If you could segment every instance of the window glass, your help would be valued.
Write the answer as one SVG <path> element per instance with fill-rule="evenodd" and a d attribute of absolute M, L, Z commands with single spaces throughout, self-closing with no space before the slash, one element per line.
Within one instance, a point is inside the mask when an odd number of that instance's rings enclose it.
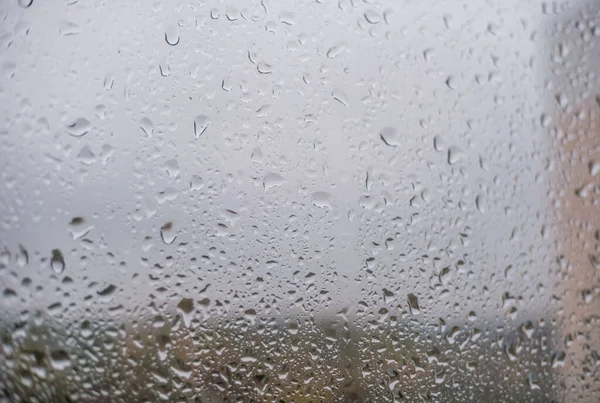
<path fill-rule="evenodd" d="M 383 402 L 387 401 L 428 402 L 598 402 L 600 394 L 600 81 L 600 6 L 597 1 L 347 0 L 158 1 L 4 0 L 0 4 L 0 396 L 2 402 Z"/>

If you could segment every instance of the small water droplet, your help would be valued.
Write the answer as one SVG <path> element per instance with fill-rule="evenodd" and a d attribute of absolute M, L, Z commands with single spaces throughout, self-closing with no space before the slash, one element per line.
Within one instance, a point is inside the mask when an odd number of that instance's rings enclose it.
<path fill-rule="evenodd" d="M 190 181 L 190 189 L 193 190 L 201 190 L 204 186 L 204 179 L 199 176 L 196 175 L 192 177 Z"/>
<path fill-rule="evenodd" d="M 407 298 L 411 314 L 416 315 L 420 313 L 420 309 L 418 299 L 418 297 L 411 293 L 412 294 L 408 294 Z"/>
<path fill-rule="evenodd" d="M 450 89 L 454 90 L 458 89 L 458 85 L 457 80 L 454 76 L 449 76 L 446 81 L 446 84 Z"/>
<path fill-rule="evenodd" d="M 12 79 L 14 77 L 16 70 L 17 67 L 15 63 L 11 62 L 5 62 L 2 67 L 2 70 L 5 75 L 8 79 Z"/>
<path fill-rule="evenodd" d="M 28 8 L 32 5 L 34 0 L 19 0 L 19 4 L 21 7 Z"/>
<path fill-rule="evenodd" d="M 263 185 L 264 189 L 268 191 L 270 189 L 277 186 L 281 186 L 284 182 L 284 178 L 280 175 L 276 173 L 271 172 L 267 172 L 264 177 L 263 180 Z"/>
<path fill-rule="evenodd" d="M 61 371 L 71 366 L 71 361 L 66 351 L 58 350 L 59 351 L 54 351 L 50 353 L 50 363 L 53 369 L 57 371 Z"/>
<path fill-rule="evenodd" d="M 167 60 L 164 57 L 159 63 L 159 70 L 162 77 L 169 77 L 171 74 L 171 70 Z"/>
<path fill-rule="evenodd" d="M 257 147 L 252 152 L 251 157 L 252 161 L 257 162 L 259 163 L 263 161 L 264 155 L 261 149 Z"/>
<path fill-rule="evenodd" d="M 63 19 L 60 23 L 59 28 L 59 33 L 63 36 L 68 36 L 75 35 L 79 34 L 81 30 L 80 26 L 74 23 L 64 20 Z"/>
<path fill-rule="evenodd" d="M 165 34 L 165 41 L 171 46 L 175 46 L 179 43 L 180 39 L 180 36 L 179 29 L 178 25 L 171 25 L 166 29 Z"/>
<path fill-rule="evenodd" d="M 68 229 L 74 241 L 82 238 L 90 232 L 94 227 L 86 222 L 86 220 L 82 217 L 74 217 L 68 225 Z"/>
<path fill-rule="evenodd" d="M 271 74 L 272 72 L 272 66 L 269 64 L 265 62 L 258 62 L 257 67 L 258 72 L 262 74 Z"/>
<path fill-rule="evenodd" d="M 90 165 L 94 163 L 96 159 L 94 154 L 90 148 L 90 147 L 86 145 L 81 148 L 81 149 L 76 157 L 77 161 L 86 165 Z"/>
<path fill-rule="evenodd" d="M 596 176 L 600 174 L 600 161 L 596 161 L 594 162 L 590 162 L 589 165 L 589 172 L 591 176 Z"/>
<path fill-rule="evenodd" d="M 332 202 L 332 196 L 328 193 L 323 191 L 319 191 L 314 193 L 313 193 L 311 198 L 312 202 L 316 207 L 321 208 L 333 209 Z"/>
<path fill-rule="evenodd" d="M 208 127 L 209 123 L 209 119 L 208 116 L 204 115 L 197 115 L 194 119 L 194 128 L 195 138 L 199 138 L 205 132 Z"/>
<path fill-rule="evenodd" d="M 21 268 L 25 267 L 28 264 L 29 260 L 29 255 L 26 249 L 21 245 L 18 246 L 18 251 L 16 257 L 16 261 L 18 266 Z"/>
<path fill-rule="evenodd" d="M 80 328 L 80 335 L 85 339 L 89 338 L 93 333 L 91 322 L 89 320 L 85 320 L 81 323 Z"/>
<path fill-rule="evenodd" d="M 165 162 L 164 167 L 168 175 L 172 178 L 176 178 L 179 176 L 180 170 L 180 166 L 177 160 L 173 158 L 174 159 L 170 159 Z"/>
<path fill-rule="evenodd" d="M 486 212 L 486 201 L 485 196 L 480 194 L 481 195 L 477 195 L 475 200 L 478 211 L 483 214 Z"/>
<path fill-rule="evenodd" d="M 172 244 L 175 240 L 177 237 L 172 222 L 169 222 L 162 226 L 160 231 L 161 237 L 164 243 L 167 244 Z"/>
<path fill-rule="evenodd" d="M 179 312 L 183 320 L 186 327 L 189 327 L 193 316 L 194 310 L 194 306 L 193 299 L 189 298 L 182 298 L 177 306 Z"/>
<path fill-rule="evenodd" d="M 53 249 L 52 251 L 52 255 L 50 263 L 51 265 L 52 270 L 57 274 L 61 274 L 64 270 L 65 268 L 65 264 L 63 256 L 59 249 Z"/>
<path fill-rule="evenodd" d="M 447 147 L 445 141 L 440 137 L 442 136 L 435 136 L 434 139 L 434 149 L 439 152 L 444 151 L 446 148 Z"/>
<path fill-rule="evenodd" d="M 111 284 L 101 290 L 97 291 L 97 294 L 101 297 L 110 297 L 117 289 L 117 287 L 115 285 Z"/>
<path fill-rule="evenodd" d="M 68 133 L 75 137 L 79 137 L 83 136 L 89 132 L 91 128 L 91 123 L 87 119 L 83 118 L 78 118 L 72 123 L 68 127 Z"/>
<path fill-rule="evenodd" d="M 365 10 L 364 16 L 365 20 L 371 24 L 377 24 L 381 22 L 381 16 L 377 11 L 370 9 L 366 11 Z"/>
<path fill-rule="evenodd" d="M 460 148 L 455 146 L 451 146 L 453 147 L 448 148 L 448 151 L 447 160 L 450 165 L 453 165 L 457 163 L 462 159 L 464 158 L 464 154 Z"/>
<path fill-rule="evenodd" d="M 295 13 L 285 11 L 280 14 L 280 21 L 284 24 L 292 26 L 295 24 Z"/>
<path fill-rule="evenodd" d="M 150 119 L 148 118 L 142 118 L 140 121 L 140 126 L 141 128 L 148 137 L 152 137 L 154 132 L 154 127 Z"/>
<path fill-rule="evenodd" d="M 397 131 L 395 128 L 391 127 L 384 127 L 380 132 L 380 137 L 381 139 L 386 145 L 394 147 L 399 145 L 400 144 Z"/>
<path fill-rule="evenodd" d="M 347 97 L 345 93 L 339 89 L 334 89 L 332 93 L 332 97 L 343 105 L 347 107 L 349 106 L 349 101 L 348 103 Z"/>

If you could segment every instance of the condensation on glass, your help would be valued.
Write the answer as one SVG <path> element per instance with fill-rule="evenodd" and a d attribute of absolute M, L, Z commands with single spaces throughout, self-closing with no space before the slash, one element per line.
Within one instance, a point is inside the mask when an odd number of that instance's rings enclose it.
<path fill-rule="evenodd" d="M 415 401 L 597 402 L 600 397 L 600 5 L 597 1 L 345 0 L 160 1 L 6 0 L 0 3 L 0 396 L 2 402 L 184 402 L 354 402 Z"/>

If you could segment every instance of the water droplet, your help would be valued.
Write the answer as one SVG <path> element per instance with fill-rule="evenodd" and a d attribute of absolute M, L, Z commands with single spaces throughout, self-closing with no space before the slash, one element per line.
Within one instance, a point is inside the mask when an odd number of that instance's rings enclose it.
<path fill-rule="evenodd" d="M 94 163 L 96 159 L 94 154 L 90 148 L 90 147 L 86 145 L 81 148 L 81 149 L 76 157 L 77 161 L 86 165 L 90 165 Z"/>
<path fill-rule="evenodd" d="M 111 284 L 106 287 L 96 292 L 101 297 L 110 297 L 117 289 L 117 287 L 115 285 Z"/>
<path fill-rule="evenodd" d="M 107 144 L 104 144 L 101 149 L 100 158 L 101 164 L 106 165 L 113 154 L 114 153 L 114 149 L 111 145 Z"/>
<path fill-rule="evenodd" d="M 553 356 L 551 360 L 551 367 L 554 368 L 563 367 L 565 363 L 566 355 L 567 354 L 563 351 L 557 351 Z"/>
<path fill-rule="evenodd" d="M 189 298 L 182 298 L 177 306 L 177 308 L 183 320 L 186 327 L 190 327 L 191 320 L 193 315 L 194 309 L 193 299 Z"/>
<path fill-rule="evenodd" d="M 237 9 L 233 8 L 231 8 L 226 11 L 226 18 L 230 21 L 236 21 L 239 19 L 240 13 Z"/>
<path fill-rule="evenodd" d="M 399 138 L 398 134 L 396 129 L 392 127 L 384 127 L 380 132 L 380 137 L 381 139 L 386 145 L 394 147 L 400 145 Z"/>
<path fill-rule="evenodd" d="M 464 154 L 460 148 L 455 146 L 450 146 L 452 147 L 448 148 L 447 160 L 450 165 L 453 165 L 457 163 L 464 158 Z"/>
<path fill-rule="evenodd" d="M 346 45 L 344 44 L 338 44 L 340 45 L 332 46 L 327 52 L 327 57 L 333 59 L 340 55 L 340 54 L 346 50 Z"/>
<path fill-rule="evenodd" d="M 2 70 L 5 75 L 8 79 L 12 79 L 14 77 L 16 70 L 17 67 L 15 63 L 11 62 L 5 62 L 2 67 Z"/>
<path fill-rule="evenodd" d="M 154 127 L 150 119 L 148 118 L 142 118 L 140 121 L 140 126 L 143 131 L 148 137 L 152 137 L 154 132 Z"/>
<path fill-rule="evenodd" d="M 347 97 L 345 93 L 339 89 L 334 89 L 332 93 L 332 97 L 343 105 L 347 107 L 349 106 L 349 101 L 348 103 Z"/>
<path fill-rule="evenodd" d="M 204 186 L 204 179 L 199 176 L 196 175 L 192 177 L 190 181 L 190 189 L 195 191 L 197 190 L 201 190 Z"/>
<path fill-rule="evenodd" d="M 284 24 L 292 26 L 295 24 L 295 13 L 291 12 L 283 11 L 285 12 L 281 12 L 280 17 L 280 21 Z"/>
<path fill-rule="evenodd" d="M 527 380 L 528 378 L 528 384 L 531 390 L 539 390 L 540 388 L 541 387 L 537 384 L 537 380 L 535 374 L 530 372 L 528 375 Z"/>
<path fill-rule="evenodd" d="M 18 2 L 20 6 L 26 8 L 30 7 L 33 3 L 34 0 L 19 0 L 19 2 Z"/>
<path fill-rule="evenodd" d="M 68 133 L 75 137 L 79 137 L 83 136 L 89 132 L 91 128 L 91 123 L 87 119 L 83 118 L 79 118 L 68 126 Z"/>
<path fill-rule="evenodd" d="M 440 152 L 446 149 L 447 146 L 446 145 L 445 141 L 439 136 L 435 136 L 434 139 L 434 149 L 439 152 Z"/>
<path fill-rule="evenodd" d="M 486 212 L 486 200 L 484 195 L 477 195 L 475 200 L 478 211 L 483 214 Z"/>
<path fill-rule="evenodd" d="M 268 191 L 270 189 L 277 186 L 281 186 L 284 182 L 284 178 L 280 175 L 276 173 L 271 172 L 267 172 L 264 177 L 263 180 L 263 185 L 264 189 Z"/>
<path fill-rule="evenodd" d="M 105 78 L 104 81 L 103 86 L 105 90 L 109 90 L 113 88 L 116 78 L 114 74 L 112 73 L 108 73 Z"/>
<path fill-rule="evenodd" d="M 63 36 L 68 36 L 75 35 L 79 34 L 81 30 L 80 26 L 74 23 L 64 20 L 60 22 L 59 29 L 59 33 Z"/>
<path fill-rule="evenodd" d="M 252 161 L 257 162 L 259 163 L 263 161 L 264 155 L 260 148 L 256 147 L 252 152 L 251 157 Z"/>
<path fill-rule="evenodd" d="M 178 25 L 171 25 L 166 29 L 165 34 L 165 41 L 171 46 L 175 46 L 179 43 L 180 39 L 180 36 L 179 29 Z"/>
<path fill-rule="evenodd" d="M 364 12 L 364 16 L 365 20 L 371 24 L 377 24 L 381 22 L 381 16 L 377 11 L 370 9 Z"/>
<path fill-rule="evenodd" d="M 50 263 L 51 265 L 52 270 L 57 274 L 61 274 L 64 270 L 65 268 L 65 264 L 63 256 L 59 249 L 53 249 L 52 251 L 52 255 Z"/>
<path fill-rule="evenodd" d="M 177 237 L 172 222 L 169 222 L 162 226 L 160 231 L 161 237 L 164 243 L 167 244 L 172 244 L 175 240 Z"/>
<path fill-rule="evenodd" d="M 540 118 L 540 123 L 543 128 L 548 128 L 550 125 L 552 121 L 551 117 L 550 116 L 546 114 L 542 114 Z"/>
<path fill-rule="evenodd" d="M 272 66 L 269 64 L 265 62 L 258 62 L 257 67 L 258 72 L 262 74 L 271 74 L 272 72 Z"/>
<path fill-rule="evenodd" d="M 93 225 L 88 224 L 83 217 L 74 217 L 68 225 L 68 229 L 74 241 L 82 238 L 90 232 L 94 228 Z"/>
<path fill-rule="evenodd" d="M 323 191 L 319 191 L 314 193 L 313 193 L 311 198 L 312 202 L 316 207 L 321 208 L 333 209 L 332 202 L 332 196 L 328 193 Z"/>
<path fill-rule="evenodd" d="M 446 84 L 450 89 L 454 90 L 458 89 L 458 85 L 457 80 L 454 76 L 449 76 L 446 81 Z"/>
<path fill-rule="evenodd" d="M 589 172 L 591 176 L 596 176 L 600 174 L 600 161 L 596 161 L 594 162 L 590 162 L 589 165 Z"/>
<path fill-rule="evenodd" d="M 62 371 L 71 366 L 71 361 L 66 351 L 58 350 L 59 351 L 54 351 L 50 353 L 50 363 L 53 369 L 57 371 Z"/>
<path fill-rule="evenodd" d="M 411 314 L 416 315 L 420 313 L 420 309 L 418 299 L 415 295 L 411 293 L 412 294 L 408 294 L 407 298 Z"/>
<path fill-rule="evenodd" d="M 85 320 L 81 323 L 80 328 L 80 334 L 82 338 L 86 339 L 92 336 L 93 333 L 92 326 L 89 320 Z"/>
<path fill-rule="evenodd" d="M 29 255 L 26 249 L 21 245 L 18 246 L 18 251 L 16 257 L 16 261 L 18 266 L 21 268 L 25 267 L 28 264 L 29 260 Z"/>
<path fill-rule="evenodd" d="M 205 115 L 197 115 L 194 119 L 194 128 L 195 138 L 199 138 L 205 132 L 208 127 L 209 123 L 209 118 Z"/>
<path fill-rule="evenodd" d="M 162 77 L 169 77 L 171 74 L 171 70 L 167 60 L 164 57 L 159 63 L 159 70 Z"/>
<path fill-rule="evenodd" d="M 165 162 L 164 167 L 164 168 L 169 176 L 169 177 L 173 178 L 177 178 L 179 176 L 180 170 L 180 166 L 177 160 L 175 159 L 170 159 Z"/>

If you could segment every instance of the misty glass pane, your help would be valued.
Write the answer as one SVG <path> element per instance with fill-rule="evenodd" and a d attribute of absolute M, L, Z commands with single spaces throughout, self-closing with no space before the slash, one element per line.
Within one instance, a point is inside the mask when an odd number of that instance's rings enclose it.
<path fill-rule="evenodd" d="M 166 1 L 2 0 L 0 4 L 0 402 L 596 402 L 600 401 L 600 5 L 599 1 L 447 0 L 334 0 Z"/>

